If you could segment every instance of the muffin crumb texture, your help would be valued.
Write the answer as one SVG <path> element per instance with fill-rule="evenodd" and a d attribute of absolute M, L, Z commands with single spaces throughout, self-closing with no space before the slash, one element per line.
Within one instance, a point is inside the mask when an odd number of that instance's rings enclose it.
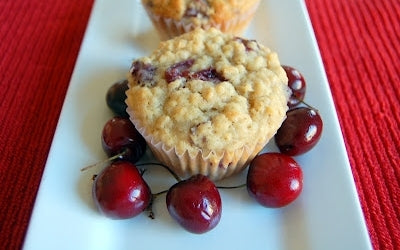
<path fill-rule="evenodd" d="M 288 92 L 286 75 L 280 64 L 277 54 L 257 42 L 222 33 L 216 29 L 203 30 L 199 28 L 174 39 L 162 42 L 158 48 L 149 56 L 138 59 L 133 62 L 128 79 L 130 87 L 127 94 L 128 111 L 134 124 L 146 139 L 153 151 L 173 151 L 177 158 L 187 158 L 178 169 L 181 174 L 197 172 L 212 176 L 216 179 L 240 170 L 259 152 L 276 132 L 286 116 Z M 198 158 L 206 159 L 206 164 L 195 170 L 196 164 Z M 176 164 L 175 162 L 155 153 L 165 164 Z"/>

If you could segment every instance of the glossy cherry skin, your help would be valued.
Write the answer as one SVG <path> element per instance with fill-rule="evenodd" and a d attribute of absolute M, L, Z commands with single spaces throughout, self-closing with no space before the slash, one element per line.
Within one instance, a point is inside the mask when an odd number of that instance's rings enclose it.
<path fill-rule="evenodd" d="M 112 85 L 108 90 L 106 94 L 106 102 L 108 107 L 117 115 L 123 117 L 129 117 L 129 116 L 126 111 L 127 105 L 125 102 L 126 96 L 125 92 L 128 90 L 128 82 L 126 79 L 117 82 Z"/>
<path fill-rule="evenodd" d="M 125 161 L 119 161 L 113 163 L 107 167 L 97 176 L 96 176 L 93 184 L 92 193 L 95 204 L 99 211 L 106 216 L 113 219 L 125 219 L 135 217 L 149 206 L 152 196 L 150 188 L 144 180 L 136 167 L 132 163 Z"/>
<path fill-rule="evenodd" d="M 306 107 L 300 107 L 287 111 L 287 117 L 278 130 L 275 136 L 275 142 L 280 151 L 281 152 L 288 155 L 293 156 L 299 155 L 307 152 L 313 148 L 317 143 L 321 136 L 323 128 L 323 122 L 320 115 L 316 110 Z"/>
<path fill-rule="evenodd" d="M 204 233 L 211 230 L 219 223 L 222 212 L 222 204 L 220 195 L 218 190 L 213 182 L 205 176 L 198 174 L 186 180 L 181 181 L 172 186 L 167 193 L 166 200 L 167 208 L 172 218 L 176 220 L 181 226 L 190 232 L 198 234 Z"/>
<path fill-rule="evenodd" d="M 128 160 L 134 163 L 142 157 L 145 152 L 146 148 L 146 143 L 144 139 L 136 129 L 135 127 L 128 118 L 115 117 L 106 122 L 103 128 L 102 135 L 102 145 L 103 149 L 109 157 L 111 157 L 124 152 L 119 158 L 121 159 Z"/>
<path fill-rule="evenodd" d="M 301 168 L 295 160 L 289 156 L 279 153 L 266 153 L 256 156 L 250 164 L 247 177 L 247 189 L 250 196 L 256 199 L 257 202 L 266 207 L 273 208 L 277 208 L 285 206 L 294 201 L 301 193 L 303 186 L 303 173 Z"/>
<path fill-rule="evenodd" d="M 282 66 L 286 73 L 288 78 L 288 87 L 291 89 L 292 93 L 289 99 L 287 104 L 289 108 L 295 107 L 296 106 L 303 101 L 306 91 L 306 83 L 305 79 L 301 73 L 296 69 L 292 67 L 284 65 L 282 65 Z"/>

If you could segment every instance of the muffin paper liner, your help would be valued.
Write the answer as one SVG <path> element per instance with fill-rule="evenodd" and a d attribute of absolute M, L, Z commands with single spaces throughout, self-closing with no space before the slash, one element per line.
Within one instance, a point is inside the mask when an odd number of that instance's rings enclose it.
<path fill-rule="evenodd" d="M 153 154 L 160 162 L 166 165 L 182 178 L 186 178 L 196 174 L 202 174 L 209 177 L 213 181 L 219 180 L 240 172 L 247 167 L 250 162 L 264 147 L 270 138 L 260 140 L 251 145 L 247 145 L 234 151 L 226 151 L 217 157 L 211 157 L 211 153 L 205 156 L 200 148 L 197 153 L 192 156 L 187 150 L 182 154 L 177 154 L 175 147 L 168 147 L 162 142 L 157 140 L 150 134 L 147 131 L 134 116 L 128 107 L 127 111 L 130 115 L 130 118 L 135 127 L 144 138 Z"/>

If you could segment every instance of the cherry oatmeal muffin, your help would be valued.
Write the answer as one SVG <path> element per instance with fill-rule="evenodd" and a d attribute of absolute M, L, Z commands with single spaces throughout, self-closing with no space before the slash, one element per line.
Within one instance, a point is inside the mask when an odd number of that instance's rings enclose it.
<path fill-rule="evenodd" d="M 146 140 L 155 157 L 183 177 L 199 173 L 209 176 L 212 180 L 218 180 L 244 169 L 274 135 L 286 116 L 288 96 L 287 78 L 276 53 L 253 40 L 248 40 L 224 33 L 214 28 L 206 30 L 198 28 L 193 31 L 160 43 L 159 47 L 149 56 L 133 61 L 128 77 L 129 83 L 126 102 L 128 106 L 127 110 L 134 125 Z"/>
<path fill-rule="evenodd" d="M 231 33 L 237 35 L 241 35 L 247 27 L 252 19 L 255 12 L 259 4 L 260 0 L 142 0 L 142 3 L 145 8 L 148 15 L 157 30 L 162 40 L 168 39 L 189 31 L 197 27 L 201 27 L 205 29 L 212 27 L 217 28 L 226 33 Z"/>

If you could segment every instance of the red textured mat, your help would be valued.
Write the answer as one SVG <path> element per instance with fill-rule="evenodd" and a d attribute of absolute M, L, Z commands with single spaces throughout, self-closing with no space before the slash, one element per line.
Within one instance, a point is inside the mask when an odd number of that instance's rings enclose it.
<path fill-rule="evenodd" d="M 332 91 L 362 207 L 374 249 L 395 249 L 400 247 L 400 86 L 400 1 L 396 0 L 306 0 L 307 5 Z M 11 1 L 0 1 L 0 131 L 0 249 L 21 249 L 52 139 L 94 0 L 70 1 L 15 0 Z"/>

